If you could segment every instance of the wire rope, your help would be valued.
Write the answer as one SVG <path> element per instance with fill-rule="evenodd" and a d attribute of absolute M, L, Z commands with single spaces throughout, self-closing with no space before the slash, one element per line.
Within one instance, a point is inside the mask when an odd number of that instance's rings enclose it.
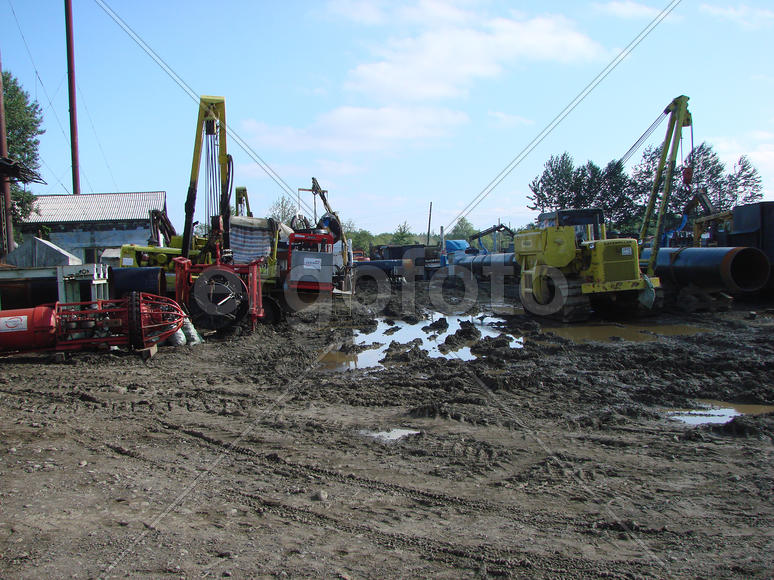
<path fill-rule="evenodd" d="M 580 91 L 560 113 L 556 115 L 536 137 L 520 151 L 518 155 L 478 194 L 474 198 L 466 207 L 461 210 L 445 229 L 450 230 L 457 221 L 471 212 L 553 131 L 611 72 L 669 15 L 683 0 L 671 0 L 667 6 L 655 17 L 648 24 L 631 42 L 614 57 L 600 73 Z"/>

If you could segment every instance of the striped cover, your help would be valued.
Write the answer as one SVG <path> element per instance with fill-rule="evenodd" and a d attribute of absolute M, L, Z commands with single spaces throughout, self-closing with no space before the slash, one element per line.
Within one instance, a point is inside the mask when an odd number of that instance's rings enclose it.
<path fill-rule="evenodd" d="M 270 256 L 273 239 L 270 223 L 267 219 L 238 216 L 232 216 L 230 220 L 230 244 L 233 255 L 234 264 L 243 263 L 248 263 L 256 258 Z"/>

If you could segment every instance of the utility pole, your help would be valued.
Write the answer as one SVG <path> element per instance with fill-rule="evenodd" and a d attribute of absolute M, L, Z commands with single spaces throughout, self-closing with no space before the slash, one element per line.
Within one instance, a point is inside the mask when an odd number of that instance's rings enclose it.
<path fill-rule="evenodd" d="M 428 226 L 426 240 L 426 246 L 429 246 L 430 244 L 431 221 L 432 213 L 432 200 L 430 203 L 428 221 Z"/>
<path fill-rule="evenodd" d="M 14 249 L 14 242 L 12 216 L 12 203 L 10 191 L 10 178 L 6 176 L 0 176 L 0 219 L 0 232 L 2 232 L 2 236 L 0 240 L 0 257 L 4 257 Z M 0 157 L 8 157 L 5 112 L 3 94 L 2 69 L 2 63 L 0 57 Z"/>
<path fill-rule="evenodd" d="M 73 190 L 73 194 L 80 194 L 78 142 L 75 73 L 72 17 L 72 4 L 71 0 L 65 0 L 65 9 L 67 53 L 68 75 L 69 110 L 71 141 L 72 174 Z"/>

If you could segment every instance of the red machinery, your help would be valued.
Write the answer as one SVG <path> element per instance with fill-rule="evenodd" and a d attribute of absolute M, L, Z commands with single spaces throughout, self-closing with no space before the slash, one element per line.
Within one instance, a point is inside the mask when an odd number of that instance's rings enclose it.
<path fill-rule="evenodd" d="M 176 300 L 181 304 L 187 305 L 193 323 L 198 327 L 213 330 L 219 330 L 239 323 L 249 311 L 253 327 L 257 320 L 264 317 L 260 270 L 263 259 L 254 260 L 248 264 L 227 264 L 219 262 L 219 253 L 216 253 L 218 260 L 215 264 L 193 264 L 188 258 L 180 257 L 174 258 L 176 277 Z"/>
<path fill-rule="evenodd" d="M 295 233 L 290 234 L 288 244 L 288 270 L 286 281 L 288 288 L 296 290 L 327 291 L 333 291 L 333 250 L 334 238 L 332 234 L 326 233 Z"/>
<path fill-rule="evenodd" d="M 113 346 L 128 346 L 135 349 L 147 348 L 161 342 L 181 328 L 185 315 L 177 303 L 168 298 L 145 293 L 132 292 L 126 299 L 71 303 L 59 303 L 32 308 L 0 311 L 0 351 L 38 351 L 51 350 L 62 351 Z"/>

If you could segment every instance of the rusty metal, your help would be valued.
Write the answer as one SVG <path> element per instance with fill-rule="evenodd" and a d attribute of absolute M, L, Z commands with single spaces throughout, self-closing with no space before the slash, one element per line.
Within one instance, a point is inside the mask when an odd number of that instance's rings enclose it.
<path fill-rule="evenodd" d="M 69 109 L 71 144 L 73 194 L 80 194 L 79 161 L 78 132 L 77 121 L 76 94 L 75 67 L 72 16 L 72 4 L 71 0 L 65 0 L 66 39 L 67 49 L 68 77 Z"/>

